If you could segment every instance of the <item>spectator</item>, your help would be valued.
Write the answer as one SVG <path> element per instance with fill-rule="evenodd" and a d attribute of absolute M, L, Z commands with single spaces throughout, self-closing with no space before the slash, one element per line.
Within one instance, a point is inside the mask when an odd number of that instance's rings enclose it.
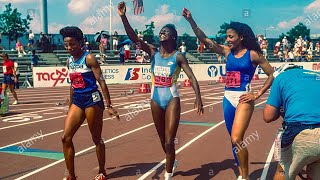
<path fill-rule="evenodd" d="M 319 56 L 320 48 L 320 44 L 319 40 L 316 44 L 315 49 L 315 55 L 318 56 Z"/>
<path fill-rule="evenodd" d="M 18 80 L 14 81 L 14 89 L 19 89 L 19 80 L 20 74 L 19 69 L 19 65 L 17 61 L 17 60 L 12 61 L 14 62 L 14 69 L 16 73 L 16 79 Z"/>
<path fill-rule="evenodd" d="M 33 67 L 37 67 L 38 65 L 39 58 L 36 54 L 36 50 L 32 50 L 32 55 L 30 56 L 31 62 L 31 68 L 33 71 Z"/>
<path fill-rule="evenodd" d="M 92 52 L 92 49 L 89 43 L 90 42 L 86 42 L 84 46 L 83 45 L 82 50 L 90 53 Z"/>
<path fill-rule="evenodd" d="M 29 41 L 27 45 L 29 50 L 29 52 L 27 53 L 31 54 L 30 48 L 33 49 L 34 47 L 34 34 L 31 29 L 29 32 Z"/>
<path fill-rule="evenodd" d="M 288 48 L 288 41 L 286 36 L 284 36 L 282 40 L 283 49 Z"/>
<path fill-rule="evenodd" d="M 0 31 L 0 45 L 2 42 L 2 33 Z"/>
<path fill-rule="evenodd" d="M 266 59 L 267 58 L 267 54 L 268 42 L 266 38 L 264 37 L 261 43 L 261 49 L 263 53 L 263 55 Z"/>
<path fill-rule="evenodd" d="M 197 38 L 196 42 L 197 46 L 197 52 L 200 53 L 200 42 L 198 38 Z"/>
<path fill-rule="evenodd" d="M 294 66 L 286 65 L 278 72 L 274 72 L 275 79 L 273 82 L 271 89 L 270 94 L 263 112 L 264 121 L 268 123 L 277 120 L 281 115 L 284 119 L 283 127 L 284 131 L 281 137 L 281 146 L 280 165 L 284 170 L 285 180 L 294 180 L 300 171 L 301 172 L 306 165 L 308 178 L 315 180 L 320 178 L 320 148 L 319 144 L 320 140 L 320 101 L 316 98 L 319 94 L 320 80 L 320 73 L 302 69 L 303 68 L 295 68 Z M 300 107 L 308 107 L 304 109 Z"/>
<path fill-rule="evenodd" d="M 107 49 L 107 45 L 108 39 L 106 35 L 104 33 L 101 38 L 99 47 L 100 53 L 100 55 L 105 54 L 105 50 Z"/>
<path fill-rule="evenodd" d="M 124 46 L 121 46 L 119 50 L 120 59 L 119 60 L 122 65 L 124 65 L 125 53 L 125 51 Z"/>
<path fill-rule="evenodd" d="M 275 43 L 275 54 L 279 54 L 278 53 L 280 49 L 281 44 L 280 41 L 277 41 L 276 45 Z"/>
<path fill-rule="evenodd" d="M 183 43 L 182 41 L 182 44 L 179 48 L 180 51 L 182 55 L 186 56 L 186 52 L 187 48 L 184 41 Z"/>
<path fill-rule="evenodd" d="M 144 36 L 142 32 L 143 31 L 139 31 L 138 36 L 138 38 L 142 40 L 143 41 Z"/>
<path fill-rule="evenodd" d="M 18 56 L 21 57 L 22 57 L 22 52 L 25 56 L 26 54 L 24 50 L 24 48 L 22 44 L 18 38 L 16 45 L 16 49 L 18 52 Z"/>
<path fill-rule="evenodd" d="M 124 47 L 124 60 L 128 60 L 131 56 L 130 51 L 131 46 L 128 44 L 126 44 L 122 47 Z"/>
<path fill-rule="evenodd" d="M 290 50 L 288 54 L 288 60 L 286 61 L 293 62 L 294 59 L 294 55 L 292 50 Z"/>
<path fill-rule="evenodd" d="M 113 35 L 113 50 L 117 50 L 118 42 L 118 38 L 119 36 L 116 30 Z"/>

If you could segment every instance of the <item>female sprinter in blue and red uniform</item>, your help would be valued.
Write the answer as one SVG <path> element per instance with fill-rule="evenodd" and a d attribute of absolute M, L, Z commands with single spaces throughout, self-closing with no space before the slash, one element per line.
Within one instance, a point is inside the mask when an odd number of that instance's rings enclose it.
<path fill-rule="evenodd" d="M 112 108 L 109 91 L 104 79 L 98 62 L 93 55 L 88 52 L 86 52 L 81 49 L 83 41 L 83 32 L 77 27 L 66 27 L 60 30 L 60 32 L 64 39 L 64 45 L 71 56 L 67 61 L 67 65 L 69 69 L 69 74 L 71 82 L 70 91 L 70 100 L 69 111 L 65 121 L 64 132 L 62 138 L 63 148 L 66 165 L 70 175 L 64 179 L 69 180 L 75 180 L 76 178 L 74 167 L 74 160 L 75 152 L 72 140 L 73 137 L 86 118 L 87 120 L 89 129 L 91 133 L 93 141 L 96 146 L 96 152 L 99 164 L 99 172 L 95 179 L 96 180 L 106 180 L 105 163 L 105 146 L 103 140 L 101 139 L 101 135 L 103 124 L 103 112 L 105 108 L 103 100 L 103 95 L 106 99 L 107 111 L 110 117 L 115 116 L 119 119 L 117 111 Z M 102 95 L 98 89 L 97 80 L 101 88 L 102 92 Z"/>
<path fill-rule="evenodd" d="M 248 152 L 246 147 L 238 147 L 243 140 L 244 134 L 248 127 L 254 108 L 254 101 L 264 94 L 271 85 L 273 80 L 273 69 L 264 57 L 261 49 L 255 38 L 255 36 L 251 28 L 245 24 L 237 22 L 231 22 L 230 26 L 227 30 L 226 35 L 226 40 L 229 46 L 222 46 L 209 39 L 197 25 L 193 19 L 189 10 L 184 8 L 182 13 L 185 18 L 190 24 L 198 39 L 205 44 L 207 48 L 216 53 L 226 57 L 226 80 L 225 93 L 223 103 L 224 117 L 228 132 L 230 133 L 233 148 L 232 148 L 237 166 L 239 167 L 240 175 L 237 179 L 249 179 L 248 156 Z M 250 88 L 251 80 L 258 65 L 261 67 L 268 77 L 261 89 L 256 93 L 252 92 Z"/>
<path fill-rule="evenodd" d="M 199 115 L 203 113 L 203 107 L 198 83 L 188 64 L 187 58 L 177 51 L 177 32 L 174 25 L 165 25 L 161 30 L 159 34 L 160 46 L 159 50 L 158 50 L 142 41 L 135 33 L 130 25 L 126 16 L 126 6 L 124 2 L 118 4 L 118 11 L 123 23 L 127 34 L 132 41 L 140 46 L 142 50 L 150 55 L 152 62 L 151 68 L 152 70 L 152 81 L 151 104 L 151 109 L 154 123 L 156 127 L 161 143 L 163 150 L 166 155 L 166 167 L 165 180 L 169 180 L 173 175 L 174 170 L 177 165 L 177 161 L 175 161 L 175 148 L 174 141 L 179 124 L 181 107 L 179 95 L 177 91 L 177 87 L 176 83 L 182 68 L 190 80 L 196 95 L 195 107 Z"/>

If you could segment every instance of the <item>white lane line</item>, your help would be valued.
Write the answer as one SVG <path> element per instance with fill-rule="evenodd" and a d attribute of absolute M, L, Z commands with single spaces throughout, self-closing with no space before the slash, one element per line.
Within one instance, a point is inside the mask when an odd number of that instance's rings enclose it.
<path fill-rule="evenodd" d="M 42 171 L 51 167 L 64 161 L 64 159 L 61 159 L 38 169 L 20 177 L 15 180 L 20 180 L 25 178 Z M 106 143 L 107 143 L 122 137 L 132 133 L 140 130 L 150 126 L 154 124 L 155 123 L 151 123 L 144 126 L 133 130 L 118 136 L 113 138 L 106 141 L 103 142 Z M 83 150 L 76 153 L 75 156 L 77 156 L 88 151 L 95 148 L 95 146 L 92 146 L 88 148 Z M 189 112 L 195 111 L 195 109 L 191 109 L 191 110 L 186 111 L 180 114 L 185 114 Z M 210 105 L 219 104 L 217 103 L 212 103 Z M 40 136 L 36 137 L 39 138 L 40 138 Z M 209 105 L 205 105 L 208 106 L 210 106 Z"/>
<path fill-rule="evenodd" d="M 206 134 L 217 127 L 224 123 L 224 121 L 222 121 L 220 122 L 214 126 L 205 131 L 187 143 L 183 146 L 179 148 L 176 152 L 176 154 L 177 154 L 190 145 L 194 142 L 199 139 Z M 152 173 L 160 167 L 165 163 L 166 159 L 163 159 L 163 160 L 150 170 L 138 179 L 138 180 L 142 180 L 146 178 Z"/>
<path fill-rule="evenodd" d="M 14 126 L 0 128 L 0 130 L 3 129 L 9 128 L 11 127 L 15 127 L 28 124 L 32 124 L 37 122 L 46 121 L 53 119 L 63 117 L 67 115 L 63 115 L 63 116 L 56 117 L 42 120 L 26 123 L 19 124 L 17 125 L 12 125 Z M 27 140 L 20 141 L 12 144 L 1 147 L 0 148 L 1 149 L 12 146 L 25 142 L 29 141 L 31 139 L 27 139 Z M 56 134 L 61 132 L 64 130 L 60 130 L 51 133 L 45 134 L 41 136 L 37 136 L 36 138 L 39 138 L 44 137 L 50 135 Z M 125 116 L 132 113 L 132 112 L 129 111 L 129 112 L 125 114 L 121 114 L 120 117 Z M 139 112 L 148 110 L 151 108 L 144 108 L 146 109 L 139 110 Z M 185 99 L 181 100 L 181 102 L 189 100 L 194 98 L 187 98 L 189 99 Z M 211 105 L 218 104 L 219 102 L 218 103 L 214 103 L 207 105 L 203 106 L 205 107 Z M 88 124 L 86 123 L 84 124 L 80 125 L 82 126 L 86 126 Z M 183 114 L 191 111 L 193 110 L 190 110 L 183 113 L 180 114 Z M 104 121 L 109 119 L 111 118 L 106 118 L 102 120 Z M 213 94 L 217 94 L 218 93 L 213 93 Z M 212 94 L 208 94 L 211 95 L 213 95 Z"/>
<path fill-rule="evenodd" d="M 262 174 L 260 178 L 262 180 L 266 180 L 266 178 L 270 165 L 272 161 L 272 159 L 274 152 L 274 148 L 275 144 L 274 142 L 270 150 L 265 164 L 264 167 Z"/>
<path fill-rule="evenodd" d="M 179 148 L 176 152 L 176 154 L 177 154 L 194 142 L 209 132 L 217 127 L 223 123 L 224 123 L 224 119 L 223 121 L 220 121 L 219 123 L 205 131 L 187 143 L 183 146 Z M 149 176 L 152 173 L 156 170 L 163 165 L 166 160 L 167 159 L 164 159 L 154 167 L 151 169 L 137 180 L 142 180 Z M 259 103 L 254 106 L 259 106 L 259 105 L 264 103 L 266 101 Z M 219 103 L 223 102 L 221 101 L 217 102 Z M 208 106 L 210 105 L 205 105 Z"/>
<path fill-rule="evenodd" d="M 63 117 L 67 115 L 62 115 L 64 116 L 55 117 L 47 119 L 39 120 L 31 122 L 23 123 L 10 126 L 8 126 L 0 128 L 0 130 L 6 129 L 10 128 L 15 127 L 26 125 L 32 124 L 34 123 L 46 121 L 51 120 L 57 118 Z M 223 93 L 224 92 L 220 92 L 216 93 L 212 93 L 204 96 L 203 97 L 212 95 L 217 94 Z M 126 102 L 128 103 L 124 103 L 120 105 L 117 106 L 119 106 L 129 104 L 136 103 L 134 102 Z M 182 102 L 193 99 L 196 97 L 192 97 L 194 98 L 190 98 L 181 100 L 181 102 Z M 116 107 L 115 105 L 114 107 Z M 30 113 L 32 113 L 31 111 Z"/>

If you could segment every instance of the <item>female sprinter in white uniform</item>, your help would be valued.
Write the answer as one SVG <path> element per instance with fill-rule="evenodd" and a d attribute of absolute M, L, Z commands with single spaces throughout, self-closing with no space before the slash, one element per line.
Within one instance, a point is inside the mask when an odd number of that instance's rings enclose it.
<path fill-rule="evenodd" d="M 120 2 L 118 7 L 118 11 L 123 23 L 127 34 L 132 41 L 140 46 L 142 50 L 148 53 L 152 60 L 152 75 L 153 73 L 152 84 L 151 109 L 153 118 L 161 143 L 163 149 L 166 155 L 166 168 L 165 179 L 168 180 L 173 176 L 174 169 L 178 163 L 175 160 L 175 149 L 174 141 L 179 124 L 181 107 L 180 106 L 180 99 L 177 91 L 176 82 L 181 68 L 182 68 L 190 80 L 196 95 L 195 107 L 199 115 L 203 113 L 203 107 L 198 83 L 188 64 L 187 59 L 182 54 L 177 52 L 177 46 L 176 42 L 177 38 L 177 32 L 174 25 L 167 25 L 162 28 L 159 34 L 160 43 L 161 47 L 157 50 L 156 50 L 138 38 L 128 21 L 125 15 L 126 11 L 126 6 L 124 2 Z"/>

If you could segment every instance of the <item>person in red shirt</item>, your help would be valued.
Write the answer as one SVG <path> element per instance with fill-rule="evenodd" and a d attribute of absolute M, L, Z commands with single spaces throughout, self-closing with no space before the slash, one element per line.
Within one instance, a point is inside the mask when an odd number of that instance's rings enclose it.
<path fill-rule="evenodd" d="M 13 103 L 13 105 L 14 105 L 18 104 L 18 100 L 16 92 L 14 90 L 14 83 L 17 82 L 17 78 L 15 69 L 14 68 L 14 62 L 9 59 L 8 54 L 4 53 L 2 53 L 3 63 L 3 75 L 4 73 L 2 88 L 3 91 L 6 92 L 6 90 L 9 86 L 10 91 L 12 94 L 15 100 Z"/>

